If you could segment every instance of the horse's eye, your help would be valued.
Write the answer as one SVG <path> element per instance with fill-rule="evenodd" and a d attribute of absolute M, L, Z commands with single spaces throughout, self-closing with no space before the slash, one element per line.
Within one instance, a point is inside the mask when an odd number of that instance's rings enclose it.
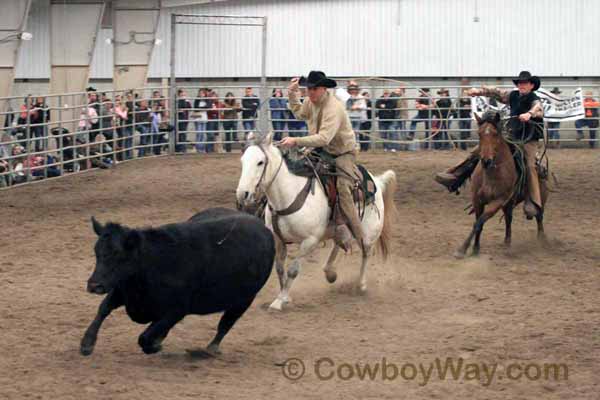
<path fill-rule="evenodd" d="M 259 161 L 257 165 L 260 166 L 264 164 L 264 161 L 260 161 L 260 163 Z"/>

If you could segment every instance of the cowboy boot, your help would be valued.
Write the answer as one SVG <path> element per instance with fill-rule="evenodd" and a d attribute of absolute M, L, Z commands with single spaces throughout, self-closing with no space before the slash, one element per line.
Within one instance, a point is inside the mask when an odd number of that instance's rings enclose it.
<path fill-rule="evenodd" d="M 435 181 L 443 185 L 451 192 L 457 192 L 458 190 L 471 175 L 479 161 L 479 154 L 473 151 L 468 157 L 468 158 L 455 167 L 443 172 L 437 173 L 435 177 Z"/>
<path fill-rule="evenodd" d="M 336 244 L 346 252 L 351 249 L 352 235 L 346 223 L 346 219 L 343 214 L 338 203 L 335 208 L 334 213 L 335 228 L 334 235 L 334 240 Z"/>

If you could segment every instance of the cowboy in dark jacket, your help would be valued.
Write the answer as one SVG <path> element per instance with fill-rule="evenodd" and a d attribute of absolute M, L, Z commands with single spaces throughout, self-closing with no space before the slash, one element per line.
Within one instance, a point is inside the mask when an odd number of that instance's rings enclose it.
<path fill-rule="evenodd" d="M 513 81 L 518 89 L 510 91 L 487 87 L 470 89 L 465 92 L 467 96 L 484 96 L 494 98 L 510 106 L 510 118 L 508 126 L 511 140 L 522 143 L 527 165 L 527 198 L 524 204 L 524 211 L 528 217 L 535 217 L 541 210 L 541 195 L 536 164 L 536 154 L 538 146 L 538 139 L 542 136 L 543 116 L 543 107 L 541 101 L 535 92 L 540 86 L 540 79 L 527 71 L 523 71 Z M 436 175 L 435 180 L 446 187 L 452 192 L 456 191 L 465 180 L 471 175 L 479 160 L 479 146 L 476 146 L 467 159 L 458 165 Z"/>

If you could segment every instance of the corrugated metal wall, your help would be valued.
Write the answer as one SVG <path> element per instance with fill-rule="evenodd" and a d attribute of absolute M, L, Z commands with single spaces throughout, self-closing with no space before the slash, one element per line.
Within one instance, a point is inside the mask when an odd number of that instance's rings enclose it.
<path fill-rule="evenodd" d="M 600 0 L 555 1 L 551 0 L 505 0 L 501 2 L 494 0 L 304 0 L 238 0 L 202 5 L 176 8 L 176 13 L 195 13 L 269 16 L 269 26 L 267 74 L 273 77 L 295 76 L 317 67 L 334 76 L 402 76 L 406 77 L 453 76 L 511 76 L 525 68 L 543 76 L 599 76 Z M 178 26 L 177 55 L 177 76 L 182 77 L 255 77 L 260 75 L 260 28 L 196 26 Z M 35 39 L 23 46 L 17 77 L 47 78 L 49 74 L 47 41 L 48 28 L 43 13 L 46 0 L 35 0 L 29 24 Z M 170 13 L 166 9 L 161 16 L 158 35 L 164 42 L 154 51 L 150 69 L 150 77 L 165 77 L 169 75 Z M 112 34 L 110 30 L 103 30 L 98 40 L 92 72 L 92 78 L 112 78 L 112 47 L 103 41 Z M 472 21 L 477 15 L 479 22 Z"/>

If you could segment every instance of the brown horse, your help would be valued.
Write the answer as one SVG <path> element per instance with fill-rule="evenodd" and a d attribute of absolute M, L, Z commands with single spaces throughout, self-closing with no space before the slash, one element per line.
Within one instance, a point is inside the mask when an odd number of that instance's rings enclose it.
<path fill-rule="evenodd" d="M 480 246 L 480 238 L 485 222 L 491 218 L 502 208 L 505 219 L 505 245 L 510 247 L 511 239 L 511 226 L 514 207 L 525 199 L 526 190 L 517 190 L 518 173 L 511 150 L 507 142 L 503 138 L 499 127 L 500 115 L 494 112 L 487 112 L 481 118 L 475 115 L 479 126 L 478 130 L 480 151 L 480 160 L 472 176 L 472 204 L 476 219 L 471 232 L 463 244 L 454 255 L 462 259 L 470 246 L 474 236 L 473 255 L 479 254 Z M 538 239 L 544 240 L 543 213 L 548 191 L 544 181 L 540 180 L 540 186 L 542 201 L 542 208 L 536 217 Z"/>

